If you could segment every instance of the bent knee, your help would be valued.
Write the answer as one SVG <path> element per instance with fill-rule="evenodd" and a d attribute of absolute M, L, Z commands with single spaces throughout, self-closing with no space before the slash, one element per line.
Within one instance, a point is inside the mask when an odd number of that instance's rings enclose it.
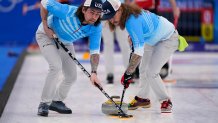
<path fill-rule="evenodd" d="M 65 81 L 71 83 L 75 82 L 77 79 L 77 72 L 72 73 L 74 74 L 68 75 L 64 75 L 65 77 Z"/>
<path fill-rule="evenodd" d="M 58 73 L 61 72 L 62 68 L 61 65 L 50 65 L 49 67 L 49 71 L 52 72 Z"/>
<path fill-rule="evenodd" d="M 148 78 L 155 79 L 159 77 L 160 77 L 159 73 L 147 73 L 146 76 Z"/>

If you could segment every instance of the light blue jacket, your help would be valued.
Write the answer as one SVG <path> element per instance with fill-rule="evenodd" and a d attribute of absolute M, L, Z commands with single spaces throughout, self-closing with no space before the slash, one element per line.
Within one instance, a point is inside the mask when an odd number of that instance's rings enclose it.
<path fill-rule="evenodd" d="M 90 40 L 89 46 L 91 55 L 92 54 L 99 53 L 100 51 L 101 34 L 102 30 L 102 25 L 100 24 L 97 26 L 92 25 L 94 24 L 82 25 L 79 19 L 75 14 L 78 8 L 74 6 L 65 4 L 61 4 L 55 0 L 42 0 L 41 2 L 44 8 L 48 10 L 49 12 L 48 23 L 49 27 L 53 29 L 56 35 L 58 36 L 59 40 L 65 43 L 70 43 L 74 42 L 79 39 L 85 37 L 89 37 L 89 42 Z"/>
<path fill-rule="evenodd" d="M 173 33 L 175 30 L 175 28 L 173 24 L 163 17 L 162 16 L 158 16 L 148 11 L 144 11 L 144 9 L 141 14 L 137 17 L 136 17 L 133 15 L 130 16 L 125 25 L 128 32 L 132 40 L 134 49 L 134 53 L 138 55 L 142 56 L 144 52 L 144 44 L 149 44 L 147 45 L 153 46 L 157 44 L 159 42 L 170 38 L 170 37 Z"/>

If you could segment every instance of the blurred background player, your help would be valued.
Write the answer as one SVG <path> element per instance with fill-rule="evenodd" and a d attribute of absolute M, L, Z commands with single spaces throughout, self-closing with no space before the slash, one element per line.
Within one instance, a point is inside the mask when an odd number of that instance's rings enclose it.
<path fill-rule="evenodd" d="M 113 31 L 109 28 L 108 21 L 102 21 L 103 28 L 102 33 L 104 48 L 104 52 L 103 50 L 104 56 L 105 66 L 107 77 L 106 77 L 108 85 L 109 84 L 113 84 L 114 82 L 114 50 L 115 39 L 116 39 L 119 45 L 121 51 L 123 64 L 126 70 L 129 61 L 130 47 L 127 41 L 128 41 L 128 34 L 126 30 L 122 30 L 118 27 Z M 122 2 L 124 2 L 124 0 L 119 0 Z M 105 0 L 103 0 L 104 3 Z M 115 60 L 119 60 L 117 59 L 115 59 Z"/>
<path fill-rule="evenodd" d="M 148 10 L 153 13 L 158 14 L 158 7 L 160 4 L 160 0 L 125 0 L 126 3 L 131 4 L 137 4 L 137 5 L 145 10 Z M 166 77 L 167 77 L 171 74 L 172 70 L 172 55 L 170 59 L 166 64 L 165 64 L 161 70 L 160 75 L 162 79 L 166 79 Z M 174 18 L 174 25 L 176 28 L 178 21 L 178 19 L 180 15 L 180 9 L 177 7 L 176 0 L 169 0 L 170 3 L 172 7 L 172 10 Z M 139 67 L 137 67 L 135 73 L 135 78 L 138 78 L 139 76 Z M 133 51 L 135 50 L 133 49 L 132 49 Z"/>
<path fill-rule="evenodd" d="M 38 0 L 35 4 L 31 5 L 24 4 L 22 8 L 22 14 L 25 15 L 30 11 L 35 10 L 40 8 L 41 3 L 39 2 L 42 0 Z M 63 4 L 70 4 L 69 0 L 56 0 L 59 2 Z M 71 1 L 72 1 L 73 0 L 71 0 Z"/>

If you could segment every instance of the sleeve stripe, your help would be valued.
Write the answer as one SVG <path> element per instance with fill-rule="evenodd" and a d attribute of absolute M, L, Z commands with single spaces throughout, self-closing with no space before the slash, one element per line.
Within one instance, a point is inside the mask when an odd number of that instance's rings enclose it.
<path fill-rule="evenodd" d="M 100 54 L 100 51 L 98 50 L 90 50 L 90 54 Z"/>
<path fill-rule="evenodd" d="M 134 53 L 140 56 L 143 56 L 144 50 L 143 49 L 145 48 L 141 47 L 143 48 L 138 48 L 134 49 Z"/>
<path fill-rule="evenodd" d="M 47 9 L 47 4 L 48 0 L 42 0 L 41 3 L 44 8 Z"/>

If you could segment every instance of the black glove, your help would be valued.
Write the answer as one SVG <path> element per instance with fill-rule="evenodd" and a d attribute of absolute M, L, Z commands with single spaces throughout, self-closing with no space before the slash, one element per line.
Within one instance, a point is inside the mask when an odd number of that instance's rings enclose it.
<path fill-rule="evenodd" d="M 132 74 L 128 74 L 125 72 L 121 79 L 121 84 L 124 85 L 125 88 L 128 88 L 130 83 L 134 82 L 133 81 L 133 75 Z"/>

